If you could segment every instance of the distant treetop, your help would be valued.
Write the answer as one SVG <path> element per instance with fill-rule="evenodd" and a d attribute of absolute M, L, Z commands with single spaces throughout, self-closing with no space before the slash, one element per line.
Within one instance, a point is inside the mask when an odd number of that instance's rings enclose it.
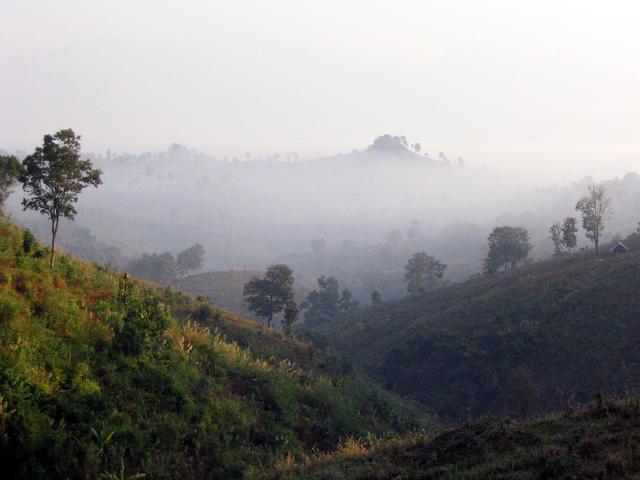
<path fill-rule="evenodd" d="M 367 148 L 370 150 L 382 150 L 386 151 L 391 150 L 408 150 L 409 144 L 405 136 L 392 136 L 387 134 L 379 136 L 375 139 L 373 143 Z"/>

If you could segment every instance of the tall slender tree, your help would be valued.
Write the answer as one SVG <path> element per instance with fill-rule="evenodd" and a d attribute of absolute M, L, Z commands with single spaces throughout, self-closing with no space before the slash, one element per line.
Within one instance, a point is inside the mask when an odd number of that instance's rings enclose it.
<path fill-rule="evenodd" d="M 611 199 L 607 196 L 604 186 L 592 184 L 588 186 L 588 194 L 580 199 L 574 208 L 581 213 L 582 219 L 582 224 L 585 231 L 586 237 L 594 243 L 596 256 L 599 256 L 599 246 L 601 235 L 604 230 L 606 221 L 608 220 L 611 214 Z"/>
<path fill-rule="evenodd" d="M 82 190 L 88 186 L 96 187 L 102 183 L 101 177 L 102 173 L 99 169 L 95 169 L 89 159 L 80 159 L 80 136 L 76 135 L 72 129 L 59 130 L 55 135 L 44 135 L 43 146 L 36 148 L 34 153 L 23 160 L 24 171 L 22 175 L 23 188 L 27 196 L 22 202 L 23 208 L 37 211 L 48 217 L 51 223 L 51 247 L 50 268 L 54 267 L 55 245 L 60 218 L 74 219 L 77 212 L 75 205 Z"/>

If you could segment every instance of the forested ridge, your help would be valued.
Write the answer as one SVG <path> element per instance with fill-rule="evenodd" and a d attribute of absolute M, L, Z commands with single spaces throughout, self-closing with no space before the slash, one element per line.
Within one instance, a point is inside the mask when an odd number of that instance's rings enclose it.
<path fill-rule="evenodd" d="M 599 392 L 623 393 L 637 388 L 640 371 L 640 326 L 638 319 L 640 304 L 640 252 L 599 257 L 585 252 L 523 266 L 508 272 L 480 277 L 418 296 L 361 309 L 315 327 L 313 333 L 322 337 L 393 391 L 414 398 L 435 411 L 445 420 L 457 422 L 484 415 L 509 414 L 521 417 L 562 408 L 569 402 L 586 402 Z"/>

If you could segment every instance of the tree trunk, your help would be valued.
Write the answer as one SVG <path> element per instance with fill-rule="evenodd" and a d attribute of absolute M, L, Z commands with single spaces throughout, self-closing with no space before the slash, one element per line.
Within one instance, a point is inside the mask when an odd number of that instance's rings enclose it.
<path fill-rule="evenodd" d="M 596 238 L 594 242 L 595 244 L 595 250 L 596 256 L 599 256 L 599 240 L 597 239 Z"/>
<path fill-rule="evenodd" d="M 268 318 L 268 326 L 270 329 L 272 321 L 273 317 L 273 313 L 270 313 L 270 314 Z"/>
<path fill-rule="evenodd" d="M 58 225 L 58 219 L 57 219 L 52 220 L 51 234 L 52 232 L 51 247 L 51 253 L 49 267 L 51 269 L 53 269 L 54 265 L 55 247 L 55 242 L 57 233 Z"/>

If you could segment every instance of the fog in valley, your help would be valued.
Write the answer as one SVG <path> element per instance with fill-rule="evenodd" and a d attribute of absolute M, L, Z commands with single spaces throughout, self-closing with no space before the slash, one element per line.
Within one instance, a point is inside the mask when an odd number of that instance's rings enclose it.
<path fill-rule="evenodd" d="M 636 136 L 640 121 L 635 95 L 640 69 L 635 59 L 640 8 L 628 1 L 625 9 L 606 9 L 594 2 L 519 4 L 508 2 L 398 2 L 296 2 L 277 0 L 277 9 L 258 1 L 195 2 L 110 2 L 108 6 L 65 0 L 54 12 L 30 0 L 2 4 L 5 21 L 0 39 L 15 46 L 0 53 L 6 74 L 0 81 L 2 108 L 0 148 L 21 158 L 33 151 L 44 133 L 72 126 L 82 137 L 83 151 L 104 173 L 102 186 L 81 195 L 76 221 L 61 224 L 60 246 L 85 259 L 126 269 L 144 254 L 177 253 L 197 243 L 207 251 L 202 271 L 261 270 L 274 263 L 290 264 L 303 288 L 312 288 L 320 275 L 333 275 L 365 303 L 375 289 L 388 298 L 404 295 L 403 268 L 411 254 L 424 251 L 446 263 L 445 282 L 460 282 L 482 271 L 490 232 L 498 225 L 522 226 L 530 232 L 530 261 L 550 258 L 549 225 L 576 214 L 574 206 L 590 184 L 605 182 L 614 210 L 603 239 L 625 238 L 637 229 L 640 179 L 635 173 L 640 151 Z M 48 224 L 38 213 L 22 211 L 18 191 L 7 203 L 9 215 L 46 240 Z M 579 247 L 590 246 L 581 233 Z"/>

